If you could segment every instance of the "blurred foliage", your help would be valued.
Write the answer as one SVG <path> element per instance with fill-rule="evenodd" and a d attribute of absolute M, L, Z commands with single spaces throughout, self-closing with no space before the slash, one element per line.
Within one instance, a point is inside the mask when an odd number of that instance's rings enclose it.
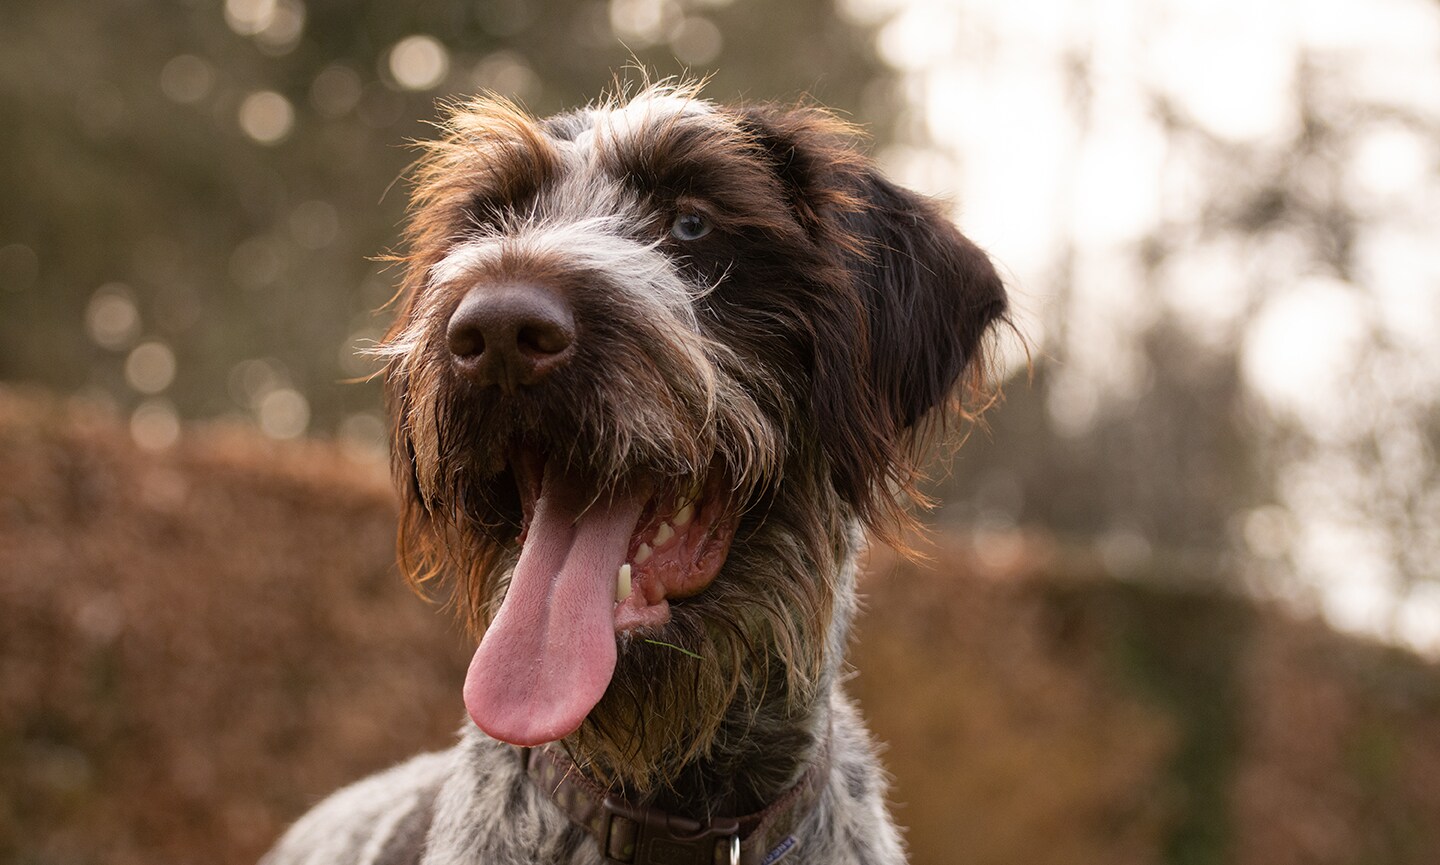
<path fill-rule="evenodd" d="M 289 821 L 336 787 L 424 748 L 446 747 L 463 718 L 459 690 L 470 651 L 445 614 L 410 595 L 393 568 L 394 505 L 383 463 L 316 442 L 279 443 L 232 428 L 195 431 L 161 454 L 140 449 L 118 417 L 0 390 L 0 708 L 0 861 L 41 865 L 149 865 L 156 862 L 252 863 Z M 1002 568 L 968 542 L 942 540 L 924 566 L 875 551 L 864 584 L 872 608 L 860 619 L 850 683 L 896 777 L 890 796 L 917 865 L 1160 865 L 1430 865 L 1440 840 L 1440 668 L 1399 651 L 1356 642 L 1229 594 L 1117 582 L 1099 557 L 1031 533 Z"/>
<path fill-rule="evenodd" d="M 720 100 L 817 98 L 884 133 L 896 106 L 884 97 L 887 73 L 874 57 L 867 34 L 836 14 L 829 0 L 686 0 L 430 0 L 414 3 L 338 0 L 229 0 L 212 2 L 7 0 L 0 14 L 0 113 L 11 119 L 0 146 L 0 338 L 0 378 L 40 382 L 64 392 L 81 390 L 129 409 L 146 403 L 151 416 L 247 418 L 277 437 L 327 431 L 360 412 L 356 435 L 379 436 L 377 387 L 340 383 L 373 370 L 354 348 L 383 331 L 387 318 L 374 312 L 392 295 L 396 276 L 370 260 L 395 244 L 407 194 L 400 177 L 413 156 L 406 142 L 431 136 L 439 98 L 495 89 L 544 114 L 595 100 L 635 63 L 658 75 L 714 75 L 706 95 Z"/>
<path fill-rule="evenodd" d="M 1106 14 L 1048 30 L 1037 61 L 1028 26 L 992 3 L 889 2 L 919 20 L 941 8 L 959 8 L 968 28 L 953 40 L 998 45 L 981 72 L 962 58 L 912 73 L 916 91 L 983 75 L 1003 92 L 1027 94 L 1035 104 L 1005 105 L 1017 130 L 1043 123 L 1060 144 L 1026 151 L 1057 162 L 997 168 L 1013 180 L 1029 172 L 1054 180 L 1054 188 L 1016 190 L 1039 210 L 1020 227 L 995 216 L 1000 227 L 1048 239 L 1021 243 L 1001 230 L 997 240 L 1036 252 L 1035 260 L 1003 262 L 1031 277 L 1014 283 L 1032 339 L 1033 382 L 1013 381 L 987 432 L 972 436 L 938 489 L 947 507 L 935 519 L 945 529 L 972 533 L 1001 558 L 1008 531 L 1038 524 L 1098 550 L 1117 573 L 1270 592 L 1320 608 L 1345 626 L 1440 650 L 1440 295 L 1433 240 L 1440 227 L 1440 91 L 1410 83 L 1440 81 L 1440 6 L 1426 0 L 1398 0 L 1377 16 L 1358 4 L 1271 4 L 1256 13 L 1189 2 L 1118 3 Z M 904 124 L 922 138 L 941 126 L 966 139 L 948 143 L 957 173 L 997 130 L 944 123 L 949 105 L 933 95 Z M 1230 51 L 1223 24 L 1237 27 L 1226 74 L 1210 71 L 1207 58 Z M 1005 196 L 972 181 L 984 209 Z"/>

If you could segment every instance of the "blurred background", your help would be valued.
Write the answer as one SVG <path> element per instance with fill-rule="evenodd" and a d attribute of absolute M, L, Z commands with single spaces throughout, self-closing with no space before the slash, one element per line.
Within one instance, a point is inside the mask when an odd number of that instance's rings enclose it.
<path fill-rule="evenodd" d="M 397 275 L 375 260 L 397 242 L 411 141 L 431 136 L 439 98 L 493 89 L 545 114 L 592 100 L 636 62 L 658 74 L 710 75 L 714 100 L 819 100 L 864 126 L 892 177 L 940 198 L 1007 274 L 1028 346 L 1008 345 L 1006 398 L 952 461 L 937 460 L 929 562 L 873 553 L 853 684 L 897 774 L 893 800 L 917 863 L 1432 863 L 1440 861 L 1440 145 L 1440 5 L 1433 0 L 441 0 L 7 0 L 0 15 L 0 543 L 0 861 L 22 863 L 251 862 L 303 808 L 337 785 L 453 735 L 467 647 L 443 614 L 408 595 L 395 572 L 380 396 L 356 350 L 381 334 Z"/>

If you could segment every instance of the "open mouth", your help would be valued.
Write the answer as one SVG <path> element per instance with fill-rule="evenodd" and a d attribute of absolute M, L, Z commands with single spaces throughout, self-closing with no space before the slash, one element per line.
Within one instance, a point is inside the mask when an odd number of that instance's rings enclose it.
<path fill-rule="evenodd" d="M 616 664 L 617 634 L 661 627 L 669 621 L 671 603 L 695 596 L 712 583 L 728 552 L 736 521 L 721 477 L 714 473 L 705 481 L 681 490 L 655 478 L 634 477 L 619 488 L 603 488 L 530 451 L 513 460 L 525 514 L 520 553 L 505 597 L 472 660 L 464 690 L 467 711 L 479 727 L 494 738 L 526 747 L 556 740 L 576 730 L 607 689 Z"/>

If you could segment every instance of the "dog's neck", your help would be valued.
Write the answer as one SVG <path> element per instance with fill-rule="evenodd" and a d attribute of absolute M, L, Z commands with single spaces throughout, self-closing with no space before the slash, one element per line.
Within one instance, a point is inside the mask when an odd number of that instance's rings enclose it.
<path fill-rule="evenodd" d="M 765 717 L 767 706 L 752 718 L 743 709 L 727 722 L 714 753 L 684 766 L 672 782 L 644 798 L 655 807 L 700 819 L 722 816 L 737 816 L 760 811 L 789 791 L 820 757 L 827 744 L 830 714 L 823 698 L 805 712 L 791 717 Z"/>
<path fill-rule="evenodd" d="M 782 672 L 759 705 L 736 703 L 725 716 L 709 752 L 671 771 L 669 781 L 648 789 L 633 789 L 618 783 L 605 784 L 606 770 L 582 750 L 571 751 L 577 765 L 601 786 L 633 805 L 644 805 L 699 820 L 721 817 L 733 817 L 760 811 L 791 789 L 820 756 L 828 741 L 831 715 L 829 703 L 839 664 L 838 656 L 828 667 L 813 697 L 800 704 L 786 697 Z"/>
<path fill-rule="evenodd" d="M 832 703 L 856 606 L 854 584 L 865 541 L 863 530 L 853 521 L 848 529 L 834 578 L 835 602 L 828 625 L 820 674 L 810 695 L 798 701 L 788 692 L 782 665 L 772 667 L 773 681 L 758 704 L 738 702 L 730 707 L 709 753 L 680 767 L 669 782 L 651 790 L 618 790 L 628 801 L 703 820 L 715 817 L 731 817 L 760 811 L 794 787 L 827 748 L 832 722 Z"/>

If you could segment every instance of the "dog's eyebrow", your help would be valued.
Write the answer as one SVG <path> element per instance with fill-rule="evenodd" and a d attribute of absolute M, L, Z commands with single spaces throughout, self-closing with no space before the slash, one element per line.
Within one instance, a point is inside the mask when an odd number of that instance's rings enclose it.
<path fill-rule="evenodd" d="M 479 197 L 498 203 L 510 203 L 534 193 L 560 171 L 561 160 L 552 138 L 542 124 L 512 102 L 498 97 L 483 97 L 450 106 L 448 117 L 439 125 L 444 134 L 439 140 L 421 144 L 422 154 L 412 174 L 415 185 L 414 204 L 419 209 L 433 206 L 468 207 Z"/>
<path fill-rule="evenodd" d="M 680 94 L 659 93 L 642 95 L 628 102 L 590 109 L 575 127 L 571 118 L 563 116 L 554 119 L 562 122 L 571 139 L 594 152 L 603 168 L 612 176 L 646 188 L 670 185 L 698 172 L 718 168 L 734 159 L 739 131 L 734 123 L 708 102 Z M 727 150 L 731 159 L 723 159 Z"/>
<path fill-rule="evenodd" d="M 637 127 L 602 153 L 602 162 L 610 174 L 638 191 L 670 195 L 691 194 L 714 201 L 728 211 L 748 211 L 758 202 L 773 202 L 780 192 L 769 165 L 760 160 L 753 140 L 728 117 L 720 115 L 665 118 Z"/>

